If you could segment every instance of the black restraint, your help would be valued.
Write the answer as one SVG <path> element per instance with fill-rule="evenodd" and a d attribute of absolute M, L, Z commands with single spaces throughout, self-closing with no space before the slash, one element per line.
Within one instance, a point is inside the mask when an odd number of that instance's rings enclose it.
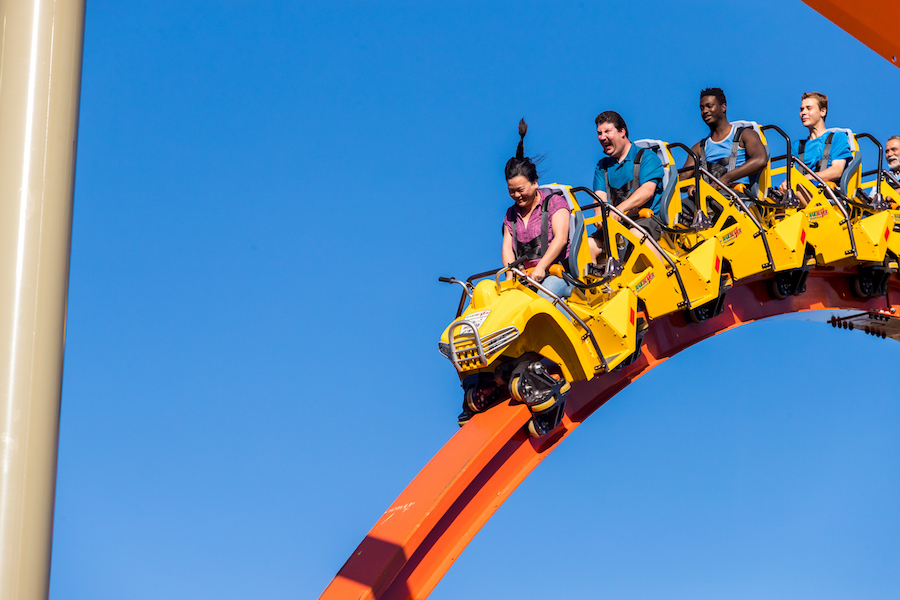
<path fill-rule="evenodd" d="M 823 155 L 815 169 L 812 169 L 816 172 L 822 171 L 827 168 L 834 132 L 830 132 L 827 136 L 823 150 Z M 799 140 L 799 150 L 798 157 L 802 163 L 804 161 L 804 157 L 805 147 L 807 140 Z"/>
<path fill-rule="evenodd" d="M 563 195 L 559 190 L 556 190 L 546 195 L 542 201 L 541 228 L 541 232 L 538 236 L 527 242 L 521 242 L 516 238 L 517 220 L 513 220 L 512 225 L 512 235 L 514 243 L 514 254 L 517 259 L 522 258 L 529 260 L 538 259 L 542 257 L 548 248 L 549 228 L 549 218 L 548 209 L 549 201 L 554 195 Z"/>
<path fill-rule="evenodd" d="M 637 154 L 634 161 L 633 175 L 633 179 L 625 185 L 619 188 L 612 188 L 609 183 L 608 176 L 608 171 L 604 168 L 604 180 L 607 192 L 607 201 L 614 206 L 618 206 L 622 202 L 628 198 L 639 186 L 639 173 L 642 156 L 646 149 L 641 148 Z"/>
<path fill-rule="evenodd" d="M 731 152 L 729 157 L 721 159 L 715 162 L 711 163 L 707 160 L 705 152 L 705 145 L 709 137 L 704 138 L 700 144 L 700 151 L 699 155 L 701 168 L 705 169 L 711 173 L 714 177 L 719 178 L 726 173 L 732 171 L 736 166 L 736 159 L 738 150 L 740 146 L 740 140 L 742 132 L 749 127 L 737 127 L 732 140 Z"/>

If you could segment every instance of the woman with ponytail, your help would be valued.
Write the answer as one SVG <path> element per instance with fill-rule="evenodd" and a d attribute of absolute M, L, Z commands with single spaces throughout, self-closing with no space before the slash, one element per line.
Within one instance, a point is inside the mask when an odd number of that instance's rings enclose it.
<path fill-rule="evenodd" d="M 502 261 L 505 267 L 521 258 L 525 258 L 524 268 L 532 268 L 531 277 L 559 297 L 569 297 L 573 287 L 560 278 L 547 275 L 547 269 L 554 263 L 564 261 L 568 255 L 569 206 L 563 197 L 538 188 L 538 177 L 535 162 L 524 154 L 524 138 L 527 132 L 527 125 L 523 118 L 519 124 L 520 140 L 515 157 L 507 162 L 505 170 L 509 194 L 515 203 L 506 212 L 503 229 Z"/>

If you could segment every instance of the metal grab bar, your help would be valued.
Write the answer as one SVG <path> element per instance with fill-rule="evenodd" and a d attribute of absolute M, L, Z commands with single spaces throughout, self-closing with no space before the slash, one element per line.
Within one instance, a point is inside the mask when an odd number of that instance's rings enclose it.
<path fill-rule="evenodd" d="M 582 186 L 573 188 L 571 190 L 573 196 L 578 192 L 587 192 L 596 202 L 581 208 L 582 212 L 591 208 L 601 207 L 602 226 L 605 231 L 607 227 L 608 217 L 607 210 L 603 208 L 607 203 L 600 199 L 595 192 L 595 191 Z M 611 256 L 611 251 L 610 244 L 606 236 L 603 237 L 603 250 L 607 256 Z"/>
<path fill-rule="evenodd" d="M 484 272 L 478 273 L 469 277 L 464 283 L 474 291 L 474 286 L 471 285 L 473 281 L 489 276 L 495 273 L 499 269 L 494 269 Z M 462 313 L 465 306 L 465 301 L 467 297 L 471 299 L 471 294 L 463 293 L 461 296 L 456 315 L 457 319 Z M 442 278 L 438 279 L 442 281 Z"/>
<path fill-rule="evenodd" d="M 775 268 L 774 262 L 765 232 L 765 230 L 761 224 L 749 210 L 740 197 L 735 191 L 726 185 L 708 171 L 701 167 L 700 170 L 713 182 L 720 186 L 721 190 L 726 192 L 732 197 L 733 201 L 737 203 L 740 208 L 751 220 L 757 228 L 762 238 L 770 269 L 774 272 Z"/>
<path fill-rule="evenodd" d="M 458 372 L 462 371 L 456 351 L 454 330 L 467 325 L 473 332 L 475 345 L 478 355 L 484 366 L 488 364 L 487 358 L 484 351 L 477 325 L 465 319 L 461 319 L 451 324 L 448 330 L 448 342 L 450 357 Z"/>
<path fill-rule="evenodd" d="M 651 244 L 657 251 L 658 255 L 662 257 L 670 266 L 675 275 L 685 303 L 685 308 L 689 310 L 691 308 L 691 304 L 678 268 L 676 264 L 669 255 L 649 233 L 636 223 L 627 215 L 614 206 L 609 205 L 609 209 L 615 212 L 633 228 L 640 232 L 642 236 L 640 241 L 643 245 L 645 241 L 649 240 Z"/>
<path fill-rule="evenodd" d="M 591 330 L 587 325 L 568 305 L 563 299 L 555 294 L 522 271 L 515 267 L 508 267 L 497 273 L 498 278 L 503 271 L 508 270 L 525 280 L 536 288 L 543 292 L 553 299 L 551 303 L 560 308 L 569 315 L 585 330 L 586 334 L 590 339 L 595 350 L 605 370 L 608 370 L 608 364 Z"/>
<path fill-rule="evenodd" d="M 851 251 L 855 259 L 858 254 L 848 212 L 842 201 L 837 197 L 828 185 L 818 174 L 808 167 L 805 163 L 795 156 L 792 156 L 792 160 L 804 170 L 807 175 L 811 175 L 814 180 L 819 183 L 821 187 L 830 200 L 832 205 L 836 205 L 840 210 L 847 224 L 849 238 L 851 245 Z"/>
<path fill-rule="evenodd" d="M 472 296 L 471 284 L 467 282 L 462 281 L 452 277 L 449 278 L 445 277 L 438 277 L 439 282 L 454 284 L 460 285 L 463 289 L 463 293 L 471 300 Z"/>
<path fill-rule="evenodd" d="M 680 142 L 668 143 L 668 149 L 677 148 L 684 150 L 688 155 L 689 157 L 693 159 L 695 167 L 700 167 L 700 162 L 699 158 L 693 151 L 693 150 L 686 145 Z M 693 175 L 695 188 L 699 189 L 700 181 L 700 175 L 699 171 L 690 166 L 682 169 L 678 169 L 677 171 L 679 175 L 693 169 Z"/>
<path fill-rule="evenodd" d="M 604 245 L 604 249 L 607 256 L 613 256 L 610 249 L 611 245 L 609 238 L 608 229 L 609 228 L 605 227 L 607 220 L 606 216 L 608 211 L 612 210 L 622 218 L 632 227 L 642 234 L 641 243 L 649 239 L 651 243 L 657 251 L 658 255 L 668 262 L 676 278 L 686 306 L 690 310 L 690 300 L 679 271 L 676 264 L 657 242 L 648 232 L 638 225 L 628 216 L 617 208 L 602 200 L 591 190 L 583 187 L 572 189 L 573 192 L 582 191 L 586 192 L 597 201 L 593 204 L 582 207 L 582 211 L 598 206 L 603 207 L 603 218 L 604 224 L 602 240 Z"/>
<path fill-rule="evenodd" d="M 786 154 L 775 158 L 770 158 L 769 164 L 775 161 L 783 158 L 786 159 L 786 185 L 789 190 L 791 186 L 790 176 L 793 157 L 790 138 L 781 128 L 773 124 L 761 126 L 759 130 L 763 132 L 771 130 L 775 131 L 783 137 L 786 143 Z"/>
<path fill-rule="evenodd" d="M 883 162 L 884 156 L 884 150 L 882 144 L 874 137 L 870 134 L 866 133 L 860 133 L 858 134 L 854 134 L 856 138 L 863 138 L 872 141 L 878 149 L 877 176 L 877 182 L 875 190 L 875 195 L 880 195 L 881 190 L 881 186 L 884 176 Z"/>

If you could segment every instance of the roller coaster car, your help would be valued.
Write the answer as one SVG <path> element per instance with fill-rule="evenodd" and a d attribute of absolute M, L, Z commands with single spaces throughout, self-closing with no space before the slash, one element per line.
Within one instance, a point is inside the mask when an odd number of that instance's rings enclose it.
<path fill-rule="evenodd" d="M 694 158 L 694 164 L 699 166 L 699 161 L 690 148 L 681 143 L 667 144 L 658 140 L 641 140 L 634 143 L 655 151 L 671 175 L 670 183 L 665 183 L 661 214 L 664 232 L 661 242 L 670 253 L 677 254 L 691 251 L 704 241 L 715 238 L 722 245 L 723 273 L 733 281 L 767 272 L 774 272 L 773 286 L 780 299 L 790 294 L 802 293 L 810 266 L 806 256 L 806 231 L 808 222 L 804 214 L 784 215 L 764 226 L 752 205 L 761 202 L 757 197 L 760 185 L 767 186 L 771 178 L 769 162 L 761 174 L 755 178 L 751 186 L 736 185 L 737 191 L 728 187 L 706 169 L 689 167 L 685 171 L 692 175 L 688 179 L 678 180 L 671 153 L 672 149 L 679 148 Z M 764 132 L 753 121 L 734 121 L 738 127 L 752 128 L 758 133 L 768 154 Z M 691 317 L 708 316 L 721 310 L 723 301 L 713 310 L 694 310 Z M 695 190 L 692 199 L 688 193 L 692 186 Z"/>
<path fill-rule="evenodd" d="M 800 160 L 795 157 L 790 157 L 788 172 L 795 188 L 801 186 L 812 197 L 805 209 L 789 209 L 806 212 L 810 222 L 809 241 L 815 250 L 816 261 L 819 266 L 884 265 L 893 227 L 893 217 L 883 202 L 874 202 L 871 198 L 862 199 L 857 194 L 861 178 L 861 158 L 857 137 L 872 137 L 867 134 L 855 135 L 848 129 L 831 129 L 830 131 L 841 131 L 847 134 L 853 156 L 845 168 L 839 185 L 824 182 Z"/>
<path fill-rule="evenodd" d="M 882 154 L 881 145 L 870 134 L 854 134 L 850 129 L 830 129 L 846 133 L 852 154 L 839 183 L 824 182 L 796 157 L 791 157 L 790 166 L 791 181 L 804 188 L 812 198 L 804 211 L 810 220 L 809 242 L 815 249 L 816 263 L 821 266 L 858 266 L 857 276 L 852 280 L 855 294 L 864 297 L 885 295 L 888 278 L 897 268 L 897 252 L 900 240 L 893 232 L 896 214 L 880 193 L 867 195 L 862 187 L 863 176 L 858 138 L 871 139 L 879 148 L 879 167 L 875 171 L 880 181 L 883 175 L 880 164 Z"/>
<path fill-rule="evenodd" d="M 466 282 L 445 278 L 441 280 L 464 286 L 464 297 L 457 317 L 443 333 L 438 349 L 453 363 L 461 378 L 464 391 L 463 411 L 459 418 L 461 426 L 474 415 L 507 400 L 527 405 L 533 414 L 528 427 L 532 435 L 541 436 L 555 428 L 562 418 L 566 396 L 570 382 L 592 378 L 596 374 L 608 371 L 632 356 L 636 350 L 637 296 L 630 288 L 606 289 L 588 301 L 580 289 L 568 302 L 556 296 L 531 277 L 527 271 L 516 266 L 511 266 L 475 276 Z M 577 280 L 578 266 L 590 260 L 581 212 L 569 187 L 555 185 L 542 187 L 563 194 L 572 209 L 570 224 L 570 256 L 567 266 L 555 266 L 554 272 Z M 494 276 L 473 285 L 474 280 L 490 275 Z M 470 302 L 462 311 L 466 295 Z"/>
<path fill-rule="evenodd" d="M 564 195 L 570 206 L 570 253 L 566 265 L 554 265 L 549 272 L 570 282 L 576 287 L 567 301 L 557 297 L 515 265 L 471 277 L 468 281 L 440 278 L 465 288 L 457 318 L 445 330 L 438 348 L 457 368 L 464 391 L 463 411 L 458 419 L 462 426 L 474 415 L 507 400 L 528 406 L 532 413 L 528 428 L 533 436 L 545 435 L 560 424 L 570 383 L 591 378 L 635 359 L 646 323 L 639 315 L 639 298 L 645 308 L 645 316 L 650 319 L 682 309 L 690 311 L 695 320 L 702 320 L 720 310 L 724 290 L 721 284 L 722 246 L 716 238 L 703 241 L 690 251 L 666 251 L 628 216 L 600 201 L 592 190 L 556 185 L 541 187 Z M 600 265 L 590 263 L 585 225 L 602 222 L 604 259 Z M 586 192 L 596 201 L 584 209 L 600 208 L 599 213 L 586 217 L 575 196 L 575 192 Z M 608 217 L 615 213 L 622 222 Z M 475 280 L 494 275 L 473 285 Z"/>
<path fill-rule="evenodd" d="M 872 234 L 877 235 L 877 246 L 884 251 L 884 257 L 878 262 L 879 255 L 869 262 L 859 261 L 858 274 L 853 281 L 854 292 L 861 297 L 884 296 L 887 292 L 887 286 L 890 276 L 898 270 L 898 257 L 900 253 L 900 197 L 897 190 L 900 184 L 889 171 L 883 169 L 884 148 L 875 137 L 866 133 L 852 135 L 854 156 L 835 191 L 836 195 L 846 203 L 853 222 L 859 222 L 868 226 L 865 230 L 869 235 L 862 241 L 873 246 Z M 867 172 L 863 172 L 858 142 L 865 138 L 875 145 L 877 150 L 877 167 Z M 880 235 L 881 218 L 884 220 L 884 235 Z"/>

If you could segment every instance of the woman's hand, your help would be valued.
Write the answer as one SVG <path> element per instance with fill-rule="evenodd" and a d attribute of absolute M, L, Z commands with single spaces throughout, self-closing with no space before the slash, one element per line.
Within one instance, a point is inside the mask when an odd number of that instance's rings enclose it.
<path fill-rule="evenodd" d="M 530 277 L 539 283 L 541 283 L 545 279 L 546 275 L 546 269 L 539 264 L 532 269 Z"/>

